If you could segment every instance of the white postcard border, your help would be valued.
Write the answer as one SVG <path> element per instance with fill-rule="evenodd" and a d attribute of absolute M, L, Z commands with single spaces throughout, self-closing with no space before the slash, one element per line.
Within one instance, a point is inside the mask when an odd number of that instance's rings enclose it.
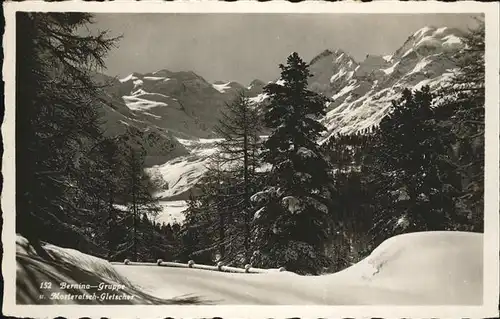
<path fill-rule="evenodd" d="M 2 166 L 4 185 L 1 199 L 3 218 L 2 240 L 4 252 L 2 264 L 4 287 L 3 313 L 9 315 L 35 317 L 48 317 L 63 316 L 67 318 L 96 317 L 124 318 L 137 317 L 158 317 L 191 318 L 195 317 L 250 318 L 324 318 L 345 317 L 358 318 L 365 317 L 400 318 L 404 317 L 465 318 L 497 317 L 499 296 L 499 183 L 499 121 L 500 117 L 499 108 L 499 4 L 466 1 L 450 3 L 432 2 L 409 2 L 377 1 L 369 3 L 345 2 L 334 3 L 313 1 L 293 4 L 285 1 L 275 1 L 263 3 L 251 1 L 226 2 L 210 1 L 180 1 L 172 2 L 150 1 L 146 2 L 118 1 L 98 3 L 75 1 L 57 2 L 24 1 L 3 3 L 6 27 L 3 41 L 4 49 L 3 75 L 5 83 L 5 113 L 2 128 L 4 151 Z M 485 190 L 484 271 L 484 304 L 480 306 L 275 306 L 200 306 L 165 306 L 161 305 L 147 306 L 137 305 L 117 306 L 15 305 L 15 298 L 15 157 L 15 11 L 73 11 L 100 12 L 227 13 L 381 13 L 484 13 L 486 22 L 486 115 Z"/>

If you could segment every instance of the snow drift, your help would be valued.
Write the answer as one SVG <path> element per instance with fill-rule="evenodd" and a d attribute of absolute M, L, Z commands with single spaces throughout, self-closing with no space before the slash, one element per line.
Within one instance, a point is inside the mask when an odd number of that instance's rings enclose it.
<path fill-rule="evenodd" d="M 387 303 L 438 304 L 482 304 L 483 278 L 483 235 L 478 233 L 456 232 L 420 232 L 401 235 L 393 237 L 385 241 L 379 246 L 366 258 L 357 264 L 343 271 L 324 277 L 325 286 L 333 287 L 340 285 L 353 285 L 366 287 L 367 291 L 391 291 L 395 293 L 394 299 L 383 300 Z"/>
<path fill-rule="evenodd" d="M 181 294 L 191 294 L 224 304 L 304 304 L 329 305 L 379 305 L 383 304 L 402 305 L 482 305 L 483 281 L 483 234 L 460 232 L 442 232 L 412 233 L 393 237 L 384 242 L 365 259 L 353 266 L 338 273 L 320 276 L 301 276 L 288 272 L 270 272 L 263 274 L 237 274 L 212 271 L 152 266 L 133 266 L 115 265 L 118 272 L 145 289 L 151 294 L 159 298 L 167 298 Z"/>
<path fill-rule="evenodd" d="M 63 248 L 49 244 L 44 245 L 35 249 L 26 238 L 16 235 L 16 260 L 17 264 L 16 279 L 16 303 L 21 304 L 174 304 L 185 304 L 198 303 L 197 299 L 192 297 L 174 296 L 170 299 L 163 299 L 152 296 L 142 291 L 139 287 L 132 285 L 128 279 L 118 273 L 109 262 L 103 259 L 89 255 L 73 249 Z"/>

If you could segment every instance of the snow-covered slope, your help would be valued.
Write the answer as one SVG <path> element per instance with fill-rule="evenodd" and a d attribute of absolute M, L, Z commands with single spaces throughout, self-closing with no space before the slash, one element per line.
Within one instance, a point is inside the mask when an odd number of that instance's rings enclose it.
<path fill-rule="evenodd" d="M 247 87 L 235 82 L 227 82 L 221 81 L 210 83 L 200 76 L 193 72 L 172 72 L 168 70 L 161 70 L 145 74 L 133 73 L 115 82 L 109 90 L 115 92 L 130 111 L 139 119 L 150 123 L 163 129 L 180 138 L 214 138 L 213 129 L 219 118 L 221 109 L 241 91 L 250 96 L 258 94 L 263 86 L 261 81 L 255 80 Z"/>
<path fill-rule="evenodd" d="M 143 148 L 146 152 L 146 164 L 149 166 L 163 163 L 169 159 L 188 154 L 188 152 L 181 143 L 180 144 L 170 131 L 149 121 L 151 117 L 145 114 L 139 116 L 136 111 L 126 105 L 123 101 L 123 92 L 120 91 L 120 81 L 116 79 L 100 74 L 95 74 L 94 79 L 98 84 L 107 86 L 101 91 L 101 100 L 100 106 L 101 110 L 103 132 L 107 136 L 113 137 L 128 133 L 130 139 L 130 143 Z M 130 101 L 136 108 L 147 107 L 153 103 L 152 101 L 146 101 L 139 96 L 134 100 Z M 135 78 L 134 74 L 129 78 Z"/>
<path fill-rule="evenodd" d="M 217 151 L 215 144 L 220 139 L 206 139 L 188 140 L 179 138 L 178 141 L 187 149 L 189 153 L 169 160 L 162 164 L 153 166 L 145 170 L 155 179 L 159 179 L 164 186 L 156 195 L 159 198 L 162 209 L 156 219 L 158 222 L 171 223 L 181 223 L 185 220 L 182 213 L 187 207 L 186 201 L 191 193 L 197 195 L 197 190 L 195 187 L 196 183 L 202 178 L 206 171 L 210 156 Z"/>
<path fill-rule="evenodd" d="M 393 237 L 380 244 L 368 257 L 352 267 L 334 274 L 318 276 L 301 276 L 288 272 L 270 272 L 262 274 L 237 274 L 185 268 L 127 265 L 113 265 L 102 259 L 69 249 L 46 244 L 36 251 L 26 239 L 18 235 L 16 241 L 16 259 L 17 263 L 16 284 L 17 302 L 21 304 L 89 304 L 93 303 L 108 304 L 158 304 L 206 302 L 218 304 L 301 304 L 334 305 L 388 304 L 397 305 L 482 305 L 483 293 L 483 235 L 478 233 L 456 232 L 443 232 L 410 233 Z M 91 300 L 69 299 L 63 296 L 95 295 L 97 299 Z M 134 297 L 121 300 L 113 299 L 109 295 Z M 109 294 L 106 300 L 99 300 L 102 293 Z M 42 282 L 47 282 L 50 288 L 40 288 Z M 76 285 L 70 288 L 61 286 L 62 283 Z M 99 284 L 108 285 L 99 291 Z M 114 285 L 119 290 L 112 290 L 110 285 Z M 190 296 L 185 299 L 179 296 Z"/>
<path fill-rule="evenodd" d="M 354 282 L 358 285 L 362 285 L 368 288 L 377 288 L 425 295 L 429 303 L 461 303 L 482 304 L 483 270 L 483 235 L 478 233 L 454 232 L 439 231 L 441 232 L 421 232 L 399 235 L 386 240 L 371 253 L 368 257 L 357 264 L 338 273 L 328 276 L 327 283 L 333 285 L 339 283 Z M 432 301 L 431 296 L 437 300 Z"/>
<path fill-rule="evenodd" d="M 310 86 L 332 98 L 333 102 L 329 104 L 323 123 L 327 126 L 329 133 L 342 133 L 347 134 L 359 131 L 369 130 L 378 124 L 388 112 L 391 101 L 399 97 L 404 88 L 418 89 L 427 84 L 434 88 L 442 86 L 451 76 L 455 66 L 450 58 L 452 54 L 463 48 L 462 34 L 458 29 L 426 27 L 416 32 L 392 55 L 380 56 L 367 55 L 365 60 L 358 63 L 341 51 L 336 51 L 322 57 L 311 65 L 312 72 L 318 69 L 323 70 L 311 79 Z M 324 85 L 324 79 L 331 75 L 329 85 Z"/>
<path fill-rule="evenodd" d="M 85 254 L 77 250 L 46 244 L 36 250 L 25 237 L 18 235 L 16 239 L 16 303 L 21 304 L 162 304 L 185 303 L 196 303 L 194 298 L 175 298 L 181 295 L 178 295 L 169 300 L 163 299 L 147 294 L 137 286 L 132 284 L 127 278 L 117 272 L 115 268 L 106 260 Z"/>
<path fill-rule="evenodd" d="M 380 304 L 403 305 L 482 305 L 483 283 L 483 239 L 482 234 L 460 232 L 422 232 L 397 236 L 389 239 L 376 248 L 369 257 L 357 264 L 339 273 L 320 276 L 300 276 L 292 273 L 236 274 L 199 270 L 149 266 L 129 266 L 115 265 L 117 271 L 131 281 L 146 289 L 148 293 L 159 298 L 168 298 L 182 294 L 190 294 L 202 297 L 216 303 L 231 304 L 300 304 L 333 305 L 369 305 Z"/>
<path fill-rule="evenodd" d="M 218 139 L 207 139 L 191 140 L 177 139 L 189 150 L 189 154 L 172 159 L 161 165 L 156 165 L 146 170 L 153 176 L 161 176 L 166 185 L 164 190 L 157 195 L 163 200 L 184 200 L 188 199 L 190 191 L 197 192 L 191 189 L 200 179 L 206 171 L 209 157 L 217 151 L 215 144 Z"/>
<path fill-rule="evenodd" d="M 163 187 L 156 195 L 159 198 L 162 209 L 157 218 L 159 222 L 171 223 L 176 222 L 181 223 L 185 220 L 182 213 L 187 207 L 186 201 L 190 194 L 198 195 L 198 191 L 195 186 L 196 184 L 204 175 L 210 162 L 211 155 L 215 154 L 218 150 L 216 144 L 222 139 L 206 139 L 188 140 L 179 138 L 178 141 L 188 150 L 189 154 L 174 158 L 161 165 L 155 165 L 145 170 L 156 180 L 159 180 Z M 264 171 L 269 169 L 269 165 L 264 165 L 257 170 Z M 260 138 L 266 138 L 264 135 Z"/>

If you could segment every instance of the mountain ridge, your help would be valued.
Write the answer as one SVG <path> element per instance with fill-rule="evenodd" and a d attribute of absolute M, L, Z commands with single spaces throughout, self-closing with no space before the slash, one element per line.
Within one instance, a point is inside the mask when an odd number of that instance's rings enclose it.
<path fill-rule="evenodd" d="M 157 137 L 147 148 L 149 152 L 147 164 L 149 173 L 164 182 L 165 188 L 157 193 L 165 210 L 160 214 L 168 219 L 174 206 L 180 217 L 190 193 L 198 193 L 195 185 L 205 173 L 211 155 L 217 151 L 214 141 L 216 136 L 210 132 L 210 125 L 215 125 L 218 112 L 237 94 L 236 88 L 243 89 L 255 107 L 263 107 L 269 98 L 263 91 L 264 81 L 253 80 L 248 86 L 235 82 L 221 80 L 211 83 L 192 71 L 178 72 L 160 70 L 152 73 L 133 73 L 121 82 L 117 79 L 105 90 L 113 102 L 107 109 L 115 126 L 127 124 L 135 128 L 137 142 L 141 142 L 145 135 L 152 134 Z M 417 89 L 427 84 L 435 90 L 445 85 L 456 67 L 452 61 L 452 56 L 463 49 L 462 32 L 449 28 L 425 27 L 411 34 L 401 46 L 391 54 L 385 55 L 367 54 L 362 61 L 357 61 L 349 53 L 339 49 L 325 49 L 311 60 L 310 70 L 313 75 L 309 81 L 309 89 L 324 94 L 331 99 L 326 108 L 326 116 L 320 120 L 328 128 L 319 143 L 323 143 L 336 134 L 366 133 L 371 131 L 390 112 L 391 102 L 400 96 L 404 88 Z M 282 83 L 278 77 L 273 83 Z M 179 127 L 184 121 L 188 127 Z M 206 125 L 205 131 L 197 126 Z"/>
<path fill-rule="evenodd" d="M 331 99 L 326 108 L 326 116 L 320 119 L 327 129 L 320 142 L 323 143 L 336 134 L 348 134 L 371 131 L 390 110 L 391 102 L 400 96 L 404 88 L 417 89 L 429 84 L 434 89 L 442 87 L 452 75 L 456 67 L 452 61 L 452 56 L 463 49 L 462 32 L 456 29 L 449 28 L 424 27 L 411 34 L 403 44 L 396 51 L 389 55 L 379 55 L 367 54 L 363 61 L 357 61 L 346 52 L 340 49 L 328 49 L 321 52 L 311 60 L 310 67 L 312 75 L 309 82 L 309 89 L 324 94 Z M 161 158 L 171 158 L 166 161 L 153 161 L 152 165 L 163 171 L 168 171 L 170 166 L 179 170 L 179 161 L 198 162 L 197 166 L 202 167 L 202 162 L 208 161 L 209 143 L 200 142 L 195 152 L 185 141 L 216 138 L 211 129 L 218 121 L 218 114 L 225 104 L 231 101 L 240 89 L 249 96 L 249 101 L 257 107 L 263 107 L 269 97 L 261 91 L 266 83 L 256 79 L 247 86 L 234 82 L 219 81 L 211 83 L 192 71 L 178 72 L 160 70 L 153 73 L 134 73 L 120 80 L 115 80 L 114 85 L 106 91 L 111 94 L 120 114 L 128 117 L 129 125 L 137 126 L 142 133 L 149 125 L 156 130 L 163 140 L 162 144 L 175 146 L 170 149 L 165 147 Z M 205 170 L 190 169 L 188 184 L 199 179 Z M 178 177 L 169 176 L 168 180 L 177 180 L 183 177 L 185 172 L 178 171 Z M 184 185 L 182 193 L 187 195 L 190 185 Z M 274 83 L 280 83 L 279 77 Z"/>

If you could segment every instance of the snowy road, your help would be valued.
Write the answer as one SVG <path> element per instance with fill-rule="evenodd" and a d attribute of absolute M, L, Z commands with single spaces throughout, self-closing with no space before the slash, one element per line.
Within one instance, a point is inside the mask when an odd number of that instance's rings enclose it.
<path fill-rule="evenodd" d="M 183 268 L 144 266 L 136 266 L 114 265 L 118 273 L 128 278 L 132 283 L 136 283 L 142 290 L 159 298 L 172 298 L 184 295 L 193 295 L 210 304 L 322 304 L 322 300 L 310 296 L 302 291 L 301 286 L 294 286 L 289 276 L 298 277 L 292 274 L 238 274 Z"/>
<path fill-rule="evenodd" d="M 187 296 L 197 297 L 202 303 L 211 304 L 249 304 L 272 305 L 346 305 L 398 304 L 403 305 L 470 304 L 481 303 L 480 287 L 465 286 L 458 290 L 456 285 L 443 286 L 439 289 L 434 285 L 421 284 L 398 285 L 386 286 L 372 285 L 368 282 L 360 281 L 358 276 L 351 277 L 348 272 L 340 275 L 312 276 L 301 276 L 291 273 L 239 274 L 184 268 L 129 265 L 113 265 L 117 272 L 145 292 L 158 298 L 177 298 Z"/>

